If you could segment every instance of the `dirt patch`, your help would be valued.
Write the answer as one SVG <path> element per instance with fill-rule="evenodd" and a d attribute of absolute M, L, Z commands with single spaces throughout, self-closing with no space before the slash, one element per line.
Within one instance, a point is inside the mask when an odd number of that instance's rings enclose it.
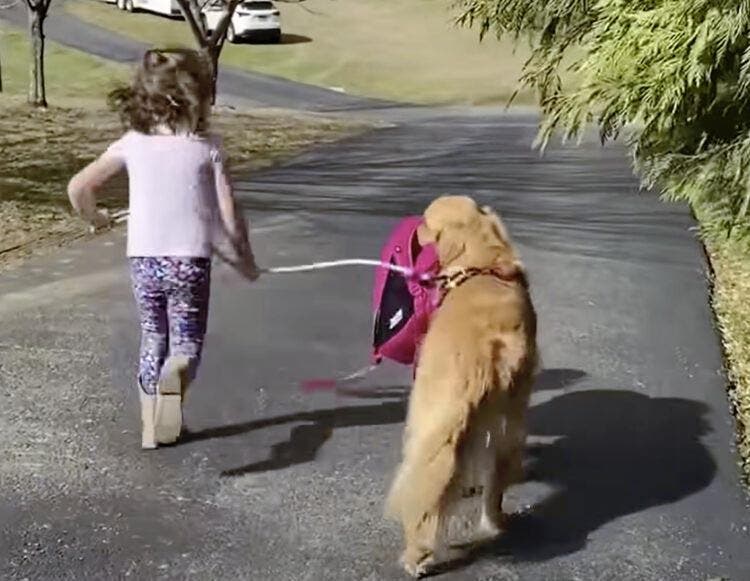
<path fill-rule="evenodd" d="M 57 248 L 62 244 L 78 239 L 87 235 L 82 223 L 71 215 L 52 205 L 38 206 L 16 201 L 1 200 L 0 205 L 0 222 L 3 226 L 0 232 L 0 271 L 13 267 L 32 254 L 41 254 Z"/>

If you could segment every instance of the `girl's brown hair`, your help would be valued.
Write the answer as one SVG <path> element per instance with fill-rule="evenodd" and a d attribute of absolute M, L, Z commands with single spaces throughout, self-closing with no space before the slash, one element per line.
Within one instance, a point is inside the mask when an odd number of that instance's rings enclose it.
<path fill-rule="evenodd" d="M 112 108 L 118 112 L 124 124 L 134 130 L 146 134 L 153 134 L 160 125 L 176 133 L 201 133 L 207 130 L 211 98 L 211 80 L 209 64 L 197 51 L 185 49 L 165 49 L 146 52 L 130 86 L 118 88 L 111 92 L 108 100 Z"/>

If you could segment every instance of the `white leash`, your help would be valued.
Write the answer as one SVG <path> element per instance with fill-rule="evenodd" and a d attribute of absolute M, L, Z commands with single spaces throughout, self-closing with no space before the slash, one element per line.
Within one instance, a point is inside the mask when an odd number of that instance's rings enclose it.
<path fill-rule="evenodd" d="M 417 277 L 419 281 L 426 282 L 431 281 L 434 277 L 425 273 L 418 274 L 414 269 L 377 260 L 360 258 L 352 258 L 303 264 L 299 265 L 264 268 L 259 269 L 261 274 L 287 274 L 307 272 L 332 268 L 351 266 L 358 266 L 381 267 L 400 274 L 407 278 Z M 327 389 L 353 382 L 366 376 L 377 368 L 377 364 L 371 364 L 345 376 L 337 379 L 312 381 L 305 382 L 307 390 Z M 128 210 L 121 210 L 110 214 L 111 221 L 114 225 L 128 220 Z M 214 249 L 215 254 L 222 260 L 232 265 L 232 261 L 217 248 Z M 95 230 L 92 225 L 91 232 Z"/>
<path fill-rule="evenodd" d="M 372 266 L 385 268 L 392 271 L 397 272 L 408 278 L 416 276 L 414 269 L 392 264 L 377 260 L 357 258 L 351 259 L 343 259 L 339 260 L 318 262 L 293 266 L 264 268 L 260 269 L 261 274 L 284 274 L 305 272 L 347 266 Z M 424 275 L 419 275 L 420 280 L 427 280 L 431 277 Z"/>
<path fill-rule="evenodd" d="M 287 274 L 316 271 L 325 269 L 349 266 L 360 266 L 381 267 L 401 274 L 408 279 L 414 277 L 418 274 L 411 268 L 396 265 L 378 260 L 358 258 L 344 259 L 311 263 L 291 266 L 263 268 L 259 269 L 261 274 Z M 122 210 L 111 213 L 110 217 L 113 223 L 122 223 L 128 219 L 128 210 Z M 425 282 L 433 279 L 429 274 L 419 274 L 418 279 Z M 220 258 L 231 264 L 231 261 L 215 248 Z"/>

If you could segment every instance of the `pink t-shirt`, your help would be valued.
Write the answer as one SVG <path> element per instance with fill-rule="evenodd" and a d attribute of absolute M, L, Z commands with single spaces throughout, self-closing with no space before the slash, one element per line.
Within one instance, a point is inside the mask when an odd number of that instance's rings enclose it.
<path fill-rule="evenodd" d="M 218 208 L 215 175 L 224 171 L 222 144 L 216 136 L 205 137 L 181 135 L 148 135 L 130 131 L 109 147 L 105 155 L 118 157 L 126 166 L 129 179 L 129 208 L 127 253 L 128 257 L 155 256 L 210 257 L 218 230 Z"/>

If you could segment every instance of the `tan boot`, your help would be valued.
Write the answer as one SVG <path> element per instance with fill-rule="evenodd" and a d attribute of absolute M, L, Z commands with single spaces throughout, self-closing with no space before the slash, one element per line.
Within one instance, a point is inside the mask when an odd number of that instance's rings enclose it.
<path fill-rule="evenodd" d="M 187 374 L 190 360 L 187 356 L 175 355 L 168 358 L 163 366 L 160 376 L 156 401 L 155 416 L 155 429 L 156 441 L 160 444 L 171 444 L 177 441 L 182 430 L 182 397 L 187 385 Z"/>
<path fill-rule="evenodd" d="M 156 396 L 147 394 L 140 390 L 140 395 L 142 430 L 142 449 L 147 450 L 158 448 L 155 435 L 155 422 Z"/>

